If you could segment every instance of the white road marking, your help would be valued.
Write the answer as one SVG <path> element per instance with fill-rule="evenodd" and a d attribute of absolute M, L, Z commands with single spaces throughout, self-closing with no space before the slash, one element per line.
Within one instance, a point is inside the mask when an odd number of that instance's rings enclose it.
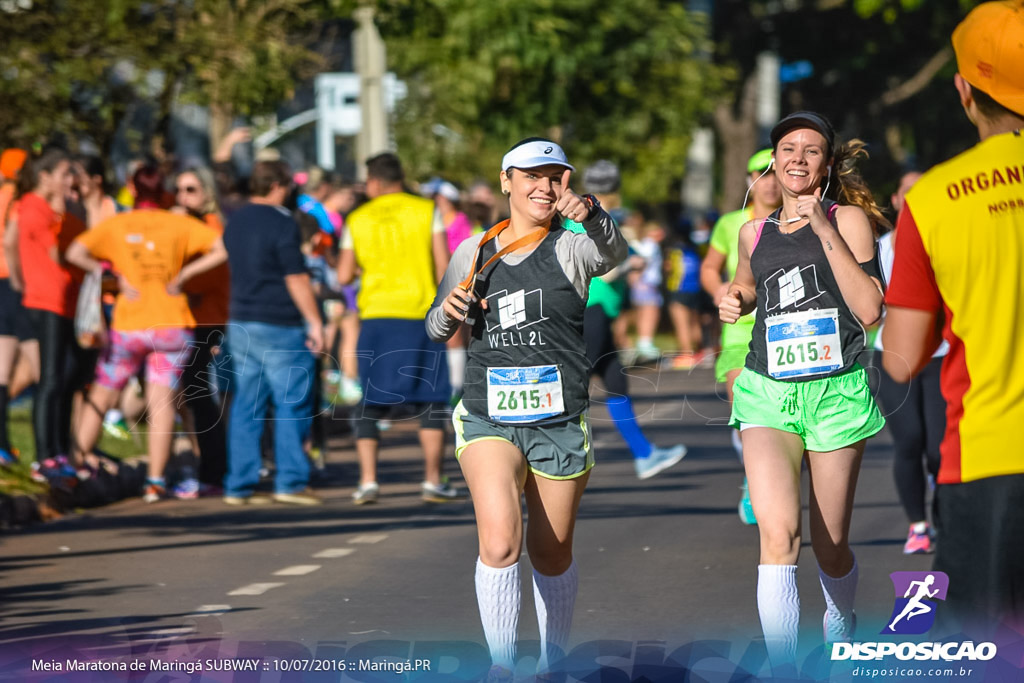
<path fill-rule="evenodd" d="M 228 593 L 229 596 L 248 595 L 254 596 L 263 594 L 269 590 L 286 584 L 282 583 L 254 583 L 234 590 Z"/>
<path fill-rule="evenodd" d="M 364 534 L 355 537 L 349 540 L 349 543 L 356 544 L 375 544 L 384 540 L 389 536 L 386 534 Z"/>
<path fill-rule="evenodd" d="M 316 571 L 321 568 L 321 565 L 297 565 L 282 569 L 273 573 L 274 576 L 301 576 L 309 574 Z"/>
<path fill-rule="evenodd" d="M 311 556 L 316 559 L 329 559 L 343 557 L 354 553 L 356 549 L 350 548 L 330 548 L 321 551 Z"/>
<path fill-rule="evenodd" d="M 195 626 L 183 626 L 181 627 L 171 627 L 153 630 L 145 633 L 145 636 L 152 638 L 171 638 L 191 634 L 195 632 Z"/>
<path fill-rule="evenodd" d="M 232 610 L 230 605 L 216 604 L 211 604 L 209 605 L 202 605 L 198 607 L 191 613 L 185 616 L 193 617 L 200 616 L 220 616 Z"/>

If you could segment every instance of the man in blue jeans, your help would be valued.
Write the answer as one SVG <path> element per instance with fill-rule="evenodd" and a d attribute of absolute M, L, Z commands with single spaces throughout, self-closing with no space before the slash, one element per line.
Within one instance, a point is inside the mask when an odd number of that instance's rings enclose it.
<path fill-rule="evenodd" d="M 227 333 L 227 345 L 230 356 L 233 395 L 228 426 L 228 470 L 223 501 L 232 505 L 253 505 L 273 502 L 315 506 L 322 501 L 308 490 L 310 464 L 302 446 L 311 428 L 314 357 L 323 349 L 323 326 L 300 246 L 299 226 L 282 205 L 291 188 L 290 168 L 282 161 L 256 163 L 250 181 L 252 196 L 249 204 L 233 213 L 222 236 L 228 254 L 231 273 L 230 316 Z M 260 442 L 265 423 L 268 400 L 274 407 L 274 445 L 276 472 L 273 498 L 255 494 L 261 462 Z"/>

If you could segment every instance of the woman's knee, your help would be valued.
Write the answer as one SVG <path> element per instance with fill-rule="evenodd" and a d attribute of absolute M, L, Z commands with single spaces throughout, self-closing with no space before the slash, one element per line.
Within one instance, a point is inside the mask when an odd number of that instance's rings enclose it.
<path fill-rule="evenodd" d="M 521 553 L 522 536 L 508 530 L 494 530 L 481 528 L 479 534 L 479 555 L 485 565 L 496 568 L 508 567 L 517 562 Z"/>
<path fill-rule="evenodd" d="M 759 516 L 758 521 L 761 545 L 761 562 L 769 564 L 795 564 L 799 554 L 800 542 L 799 530 L 783 525 L 768 525 Z"/>
<path fill-rule="evenodd" d="M 539 573 L 550 576 L 557 576 L 567 571 L 573 561 L 572 550 L 572 542 L 571 538 L 564 541 L 559 541 L 550 537 L 540 538 L 535 536 L 530 537 L 528 528 L 527 548 L 531 563 Z"/>

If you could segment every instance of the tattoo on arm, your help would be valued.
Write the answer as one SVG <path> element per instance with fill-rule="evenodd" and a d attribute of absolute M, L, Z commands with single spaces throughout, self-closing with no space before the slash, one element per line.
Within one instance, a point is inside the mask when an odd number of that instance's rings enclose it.
<path fill-rule="evenodd" d="M 833 246 L 832 248 L 831 242 L 826 240 L 825 245 L 826 243 L 826 246 L 829 251 L 833 251 Z"/>

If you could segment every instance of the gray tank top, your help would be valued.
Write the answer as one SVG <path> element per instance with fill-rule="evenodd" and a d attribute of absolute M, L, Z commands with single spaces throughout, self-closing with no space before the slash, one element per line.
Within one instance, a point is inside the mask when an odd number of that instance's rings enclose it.
<path fill-rule="evenodd" d="M 555 247 L 559 239 L 571 239 L 573 234 L 561 229 L 553 229 L 524 260 L 513 266 L 501 259 L 477 278 L 475 292 L 489 304 L 473 322 L 464 385 L 463 404 L 470 413 L 500 423 L 541 425 L 561 422 L 579 415 L 589 406 L 588 386 L 590 370 L 583 333 L 583 316 L 586 303 L 566 274 L 557 257 Z M 494 239 L 481 248 L 476 267 L 486 262 L 496 251 Z"/>

